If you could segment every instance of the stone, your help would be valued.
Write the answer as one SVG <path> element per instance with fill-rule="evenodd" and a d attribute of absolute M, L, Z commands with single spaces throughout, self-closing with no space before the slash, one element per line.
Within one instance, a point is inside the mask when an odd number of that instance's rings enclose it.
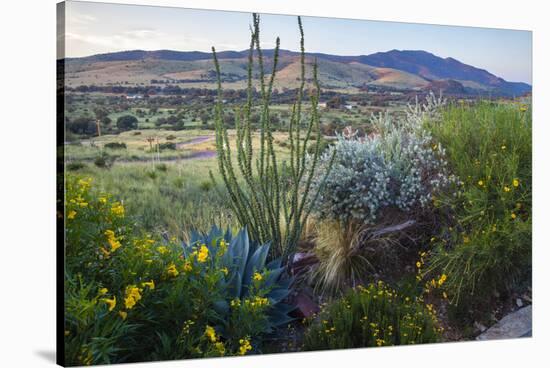
<path fill-rule="evenodd" d="M 530 305 L 520 309 L 507 315 L 494 325 L 478 336 L 475 340 L 484 340 L 507 339 L 513 338 L 528 337 L 532 336 L 532 306 Z"/>
<path fill-rule="evenodd" d="M 523 307 L 523 302 L 521 298 L 517 298 L 516 300 L 516 304 L 519 308 Z"/>

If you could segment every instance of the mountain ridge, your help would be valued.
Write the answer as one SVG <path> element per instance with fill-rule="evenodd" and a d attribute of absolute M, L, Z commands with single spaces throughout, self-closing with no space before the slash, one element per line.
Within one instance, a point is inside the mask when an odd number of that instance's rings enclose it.
<path fill-rule="evenodd" d="M 306 53 L 306 57 L 310 62 L 316 59 L 320 65 L 319 72 L 324 75 L 320 85 L 337 88 L 358 87 L 362 85 L 384 86 L 400 89 L 421 89 L 431 85 L 452 85 L 452 90 L 458 90 L 472 94 L 521 95 L 531 91 L 531 85 L 521 82 L 510 82 L 483 69 L 463 63 L 455 58 L 449 57 L 444 58 L 423 50 L 393 50 L 366 55 L 354 55 L 350 56 L 321 53 Z M 174 79 L 173 75 L 181 77 L 181 81 L 195 83 L 202 80 L 205 84 L 211 79 L 212 67 L 212 53 L 199 51 L 152 50 L 129 50 L 74 58 L 65 58 L 69 76 L 78 79 L 80 73 L 91 71 L 99 72 L 121 63 L 128 62 L 125 67 L 135 71 L 134 75 L 139 74 L 140 64 L 144 74 Z M 221 51 L 216 53 L 222 65 L 222 74 L 225 68 L 235 81 L 243 77 L 243 63 L 248 56 L 248 50 L 240 51 Z M 280 70 L 287 68 L 298 60 L 299 52 L 287 50 L 279 50 Z M 274 49 L 267 49 L 262 51 L 268 66 L 274 54 Z M 292 88 L 292 79 L 296 77 L 292 73 L 286 78 Z M 158 63 L 166 63 L 164 70 Z M 388 73 L 392 74 L 391 78 L 387 78 Z M 124 72 L 120 81 L 124 81 Z M 110 83 L 117 80 L 109 79 Z M 160 70 L 151 73 L 156 68 Z"/>

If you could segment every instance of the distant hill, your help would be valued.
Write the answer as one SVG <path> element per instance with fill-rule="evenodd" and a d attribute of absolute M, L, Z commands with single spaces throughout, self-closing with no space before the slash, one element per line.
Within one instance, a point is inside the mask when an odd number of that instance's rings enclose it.
<path fill-rule="evenodd" d="M 484 70 L 461 62 L 452 58 L 442 58 L 426 51 L 392 50 L 387 52 L 380 52 L 369 55 L 346 56 L 316 53 L 309 53 L 305 56 L 309 64 L 315 59 L 319 62 L 319 77 L 321 86 L 326 89 L 343 90 L 350 90 L 367 87 L 388 88 L 400 90 L 441 90 L 445 93 L 466 94 L 521 95 L 531 91 L 531 86 L 525 83 L 509 82 Z M 68 86 L 89 85 L 115 85 L 119 84 L 146 85 L 153 81 L 162 83 L 168 81 L 187 87 L 215 88 L 215 76 L 211 53 L 194 51 L 186 52 L 167 50 L 148 51 L 132 50 L 96 55 L 87 57 L 66 59 L 66 80 Z M 248 50 L 243 51 L 224 51 L 218 53 L 225 87 L 238 89 L 245 87 Z M 295 88 L 299 83 L 299 53 L 286 50 L 280 50 L 276 88 Z M 272 66 L 273 50 L 264 50 L 265 64 L 268 69 Z"/>

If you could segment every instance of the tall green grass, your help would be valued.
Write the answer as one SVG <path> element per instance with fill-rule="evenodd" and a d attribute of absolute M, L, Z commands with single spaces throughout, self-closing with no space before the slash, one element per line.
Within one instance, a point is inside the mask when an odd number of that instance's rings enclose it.
<path fill-rule="evenodd" d="M 427 122 L 427 128 L 432 132 L 433 136 L 445 149 L 452 171 L 460 177 L 461 182 L 456 193 L 434 199 L 434 203 L 441 211 L 443 230 L 439 236 L 433 238 L 434 247 L 428 272 L 439 272 L 448 275 L 447 289 L 454 303 L 471 302 L 488 304 L 493 296 L 511 290 L 519 284 L 529 283 L 531 270 L 532 142 L 532 126 L 530 106 L 516 103 L 497 103 L 485 101 L 472 106 L 453 105 L 445 109 L 441 121 Z"/>
<path fill-rule="evenodd" d="M 214 158 L 204 160 L 186 160 L 179 163 L 165 163 L 166 171 L 157 169 L 149 163 L 134 163 L 116 164 L 109 170 L 99 168 L 89 165 L 85 168 L 78 171 L 79 174 L 92 177 L 96 188 L 101 191 L 110 193 L 124 202 L 128 209 L 144 229 L 162 233 L 166 232 L 171 236 L 185 238 L 191 230 L 208 231 L 214 223 L 223 228 L 229 227 L 237 229 L 237 221 L 233 217 L 224 197 L 222 188 L 213 188 L 208 178 L 208 170 L 216 164 Z"/>

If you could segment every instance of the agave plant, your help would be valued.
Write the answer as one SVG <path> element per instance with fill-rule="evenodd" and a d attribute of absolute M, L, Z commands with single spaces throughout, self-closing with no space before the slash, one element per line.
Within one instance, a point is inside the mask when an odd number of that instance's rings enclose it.
<path fill-rule="evenodd" d="M 206 235 L 195 231 L 191 233 L 189 243 L 183 242 L 183 257 L 189 260 L 199 247 L 206 246 L 211 257 L 212 262 L 216 262 L 215 266 L 227 271 L 226 277 L 220 281 L 219 290 L 225 290 L 225 299 L 216 301 L 214 307 L 222 318 L 230 313 L 230 302 L 236 299 L 243 300 L 250 296 L 255 274 L 261 272 L 264 276 L 262 283 L 262 287 L 269 302 L 267 313 L 269 320 L 269 326 L 265 332 L 272 332 L 274 328 L 284 325 L 294 319 L 287 314 L 296 308 L 284 302 L 289 293 L 292 280 L 284 271 L 285 267 L 281 267 L 281 258 L 267 262 L 267 257 L 270 250 L 271 243 L 260 244 L 249 239 L 246 227 L 242 229 L 234 237 L 229 229 L 224 231 L 214 225 Z"/>

